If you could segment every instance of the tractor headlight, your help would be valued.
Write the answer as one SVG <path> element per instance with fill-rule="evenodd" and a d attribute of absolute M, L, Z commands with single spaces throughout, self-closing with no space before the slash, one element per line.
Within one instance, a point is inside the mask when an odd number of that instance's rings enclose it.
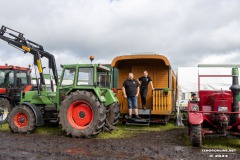
<path fill-rule="evenodd" d="M 197 105 L 193 105 L 192 107 L 192 111 L 199 111 L 199 106 Z"/>

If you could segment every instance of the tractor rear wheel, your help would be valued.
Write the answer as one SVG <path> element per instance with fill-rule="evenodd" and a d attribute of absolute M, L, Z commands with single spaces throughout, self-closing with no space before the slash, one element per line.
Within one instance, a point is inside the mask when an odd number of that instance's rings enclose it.
<path fill-rule="evenodd" d="M 19 105 L 21 106 L 14 107 L 12 111 L 10 112 L 9 117 L 9 128 L 10 128 L 12 132 L 17 133 L 32 133 L 36 128 L 35 122 L 36 120 L 35 116 L 33 112 L 28 106 L 24 105 Z"/>
<path fill-rule="evenodd" d="M 202 136 L 201 129 L 201 125 L 190 125 L 190 141 L 193 147 L 200 147 L 202 144 Z"/>
<path fill-rule="evenodd" d="M 0 124 L 3 124 L 7 122 L 9 113 L 11 110 L 11 105 L 8 99 L 4 98 L 0 98 Z"/>
<path fill-rule="evenodd" d="M 120 109 L 118 103 L 114 103 L 110 104 L 108 107 L 107 105 L 106 116 L 106 122 L 105 127 L 104 125 L 106 131 L 110 131 L 114 130 L 117 125 L 118 121 L 119 123 Z"/>
<path fill-rule="evenodd" d="M 106 111 L 105 107 L 92 92 L 86 91 L 77 91 L 73 92 L 69 95 L 65 97 L 64 101 L 62 103 L 59 113 L 60 124 L 62 127 L 62 129 L 67 135 L 75 137 L 91 138 L 91 137 L 95 136 L 101 132 L 105 124 L 106 116 Z"/>

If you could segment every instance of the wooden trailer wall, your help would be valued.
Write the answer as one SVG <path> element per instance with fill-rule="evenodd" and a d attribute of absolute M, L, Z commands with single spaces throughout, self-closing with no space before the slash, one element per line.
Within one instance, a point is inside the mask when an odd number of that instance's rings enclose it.
<path fill-rule="evenodd" d="M 171 114 L 174 107 L 176 94 L 176 78 L 175 74 L 172 69 L 167 58 L 161 55 L 128 55 L 122 56 L 117 57 L 113 60 L 111 65 L 118 70 L 118 91 L 117 96 L 119 100 L 121 114 L 128 114 L 127 101 L 122 94 L 122 87 L 123 83 L 128 77 L 128 73 L 132 72 L 134 74 L 134 78 L 137 79 L 142 76 L 144 71 L 146 70 L 153 81 L 153 85 L 155 89 L 153 92 L 150 85 L 148 87 L 147 102 L 146 106 L 148 109 L 152 109 L 152 114 L 167 115 Z M 163 88 L 169 88 L 170 90 L 167 97 L 163 93 Z M 138 101 L 138 108 L 141 108 L 141 99 L 139 94 Z"/>

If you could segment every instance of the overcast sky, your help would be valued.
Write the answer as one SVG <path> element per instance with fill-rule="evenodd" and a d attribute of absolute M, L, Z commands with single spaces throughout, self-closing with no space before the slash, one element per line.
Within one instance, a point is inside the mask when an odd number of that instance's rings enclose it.
<path fill-rule="evenodd" d="M 57 64 L 84 63 L 89 63 L 89 56 L 94 54 L 96 63 L 111 63 L 112 59 L 117 56 L 139 52 L 153 52 L 164 55 L 169 59 L 172 66 L 177 70 L 177 67 L 195 66 L 200 63 L 240 63 L 240 0 L 0 0 L 1 7 L 0 12 L 0 24 L 12 28 L 25 34 L 25 38 L 29 39 L 43 45 L 45 50 L 55 55 Z M 8 45 L 5 41 L 0 41 L 0 64 L 12 64 L 24 66 L 32 62 L 32 56 L 23 53 Z"/>

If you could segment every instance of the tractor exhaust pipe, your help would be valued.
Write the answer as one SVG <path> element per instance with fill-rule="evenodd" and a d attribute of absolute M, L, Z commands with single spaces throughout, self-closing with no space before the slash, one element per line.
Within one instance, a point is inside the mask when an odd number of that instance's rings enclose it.
<path fill-rule="evenodd" d="M 238 78 L 239 74 L 238 72 L 238 68 L 232 68 L 232 86 L 230 88 L 231 92 L 232 90 L 233 97 L 232 112 L 239 112 L 238 97 L 240 90 L 240 88 Z M 233 114 L 232 119 L 232 123 L 234 123 L 238 121 L 238 114 Z"/>

